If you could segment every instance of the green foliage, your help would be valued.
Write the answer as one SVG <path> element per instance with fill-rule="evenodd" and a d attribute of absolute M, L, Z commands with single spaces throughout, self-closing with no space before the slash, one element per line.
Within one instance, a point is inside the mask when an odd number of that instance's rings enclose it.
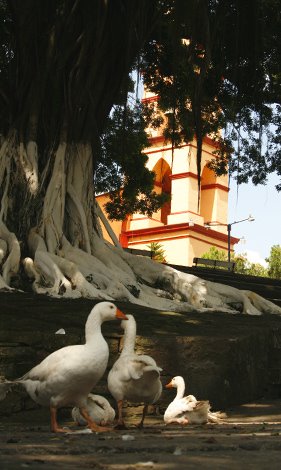
<path fill-rule="evenodd" d="M 233 255 L 232 253 L 231 260 L 235 262 L 235 272 L 239 274 L 249 275 L 263 277 L 271 277 L 267 268 L 258 263 L 251 263 L 247 258 L 246 254 Z M 213 259 L 225 261 L 227 260 L 227 252 L 223 250 L 220 250 L 213 246 L 200 257 L 207 259 Z"/>
<path fill-rule="evenodd" d="M 216 152 L 216 157 L 208 165 L 220 175 L 228 170 L 240 183 L 251 180 L 255 184 L 265 183 L 268 173 L 275 172 L 281 176 L 281 101 L 281 74 L 280 70 L 281 56 L 281 27 L 280 4 L 275 0 L 253 0 L 245 3 L 237 0 L 232 2 L 205 0 L 158 2 L 161 13 L 161 21 L 144 50 L 143 59 L 143 75 L 146 86 L 159 95 L 159 104 L 161 111 L 169 111 L 165 135 L 173 139 L 176 145 L 183 140 L 189 140 L 195 133 L 198 143 L 197 166 L 200 175 L 200 155 L 202 138 L 209 133 L 214 133 L 215 138 L 220 145 Z M 219 129 L 224 129 L 223 135 L 219 134 Z"/>
<path fill-rule="evenodd" d="M 281 279 L 281 246 L 279 245 L 275 245 L 271 247 L 270 255 L 269 256 L 266 260 L 268 262 L 269 268 L 268 270 L 270 278 Z"/>
<path fill-rule="evenodd" d="M 152 175 L 145 167 L 143 124 L 139 107 L 131 109 L 127 102 L 127 95 L 130 91 L 129 74 L 136 63 L 141 71 L 145 85 L 159 95 L 160 110 L 166 112 L 167 124 L 164 134 L 177 145 L 183 140 L 189 141 L 195 133 L 198 142 L 197 165 L 200 174 L 202 138 L 211 132 L 220 144 L 217 157 L 210 165 L 219 173 L 225 172 L 227 167 L 240 182 L 251 179 L 256 184 L 265 182 L 268 173 L 274 172 L 281 175 L 281 48 L 281 27 L 280 2 L 276 0 L 227 1 L 223 0 L 110 0 L 106 2 L 99 0 L 0 0 L 0 136 L 7 139 L 10 131 L 16 131 L 25 142 L 31 139 L 37 143 L 39 174 L 46 167 L 59 142 L 66 138 L 68 143 L 87 142 L 93 145 L 95 183 L 98 190 L 111 190 L 111 200 L 107 207 L 112 218 L 121 218 L 136 210 L 150 214 L 164 203 L 165 195 L 159 196 L 152 191 Z M 150 110 L 144 117 L 156 127 L 163 119 Z M 48 184 L 48 178 L 44 178 L 44 186 Z M 113 113 L 112 107 L 118 103 Z"/>
<path fill-rule="evenodd" d="M 213 246 L 211 246 L 209 250 L 202 255 L 201 258 L 208 259 L 212 259 L 224 261 L 227 261 L 227 253 L 224 251 L 217 248 Z"/>
<path fill-rule="evenodd" d="M 151 242 L 147 247 L 149 248 L 152 253 L 152 259 L 158 262 L 162 263 L 166 263 L 165 252 L 162 245 L 158 242 Z"/>
<path fill-rule="evenodd" d="M 252 263 L 247 259 L 247 255 L 245 254 L 241 254 L 239 255 L 234 255 L 232 258 L 233 261 L 235 261 L 235 272 L 241 274 L 256 276 L 263 277 L 269 277 L 268 270 L 268 269 L 258 263 Z"/>
<path fill-rule="evenodd" d="M 267 268 L 258 263 L 250 263 L 247 274 L 250 275 L 262 277 L 272 277 L 270 276 Z"/>
<path fill-rule="evenodd" d="M 124 219 L 127 215 L 134 212 L 138 212 L 149 215 L 158 210 L 167 200 L 166 194 L 157 194 L 153 191 L 154 183 L 154 173 L 149 170 L 145 165 L 147 161 L 147 156 L 142 152 L 149 144 L 145 130 L 142 114 L 142 107 L 138 102 L 135 106 L 131 107 L 124 105 L 115 106 L 111 116 L 108 118 L 106 127 L 101 139 L 101 147 L 95 175 L 95 188 L 97 192 L 110 192 L 110 200 L 105 206 L 110 218 L 120 220 Z"/>

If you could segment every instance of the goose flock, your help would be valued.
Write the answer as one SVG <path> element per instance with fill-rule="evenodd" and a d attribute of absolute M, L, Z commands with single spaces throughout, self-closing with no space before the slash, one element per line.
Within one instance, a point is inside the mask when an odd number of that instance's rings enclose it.
<path fill-rule="evenodd" d="M 157 404 L 162 394 L 162 383 L 160 377 L 161 369 L 152 357 L 135 353 L 136 327 L 136 322 L 133 315 L 126 315 L 111 302 L 100 302 L 91 310 L 85 325 L 85 344 L 66 346 L 52 353 L 36 366 L 20 378 L 12 381 L 5 380 L 0 383 L 0 400 L 4 399 L 6 395 L 15 384 L 21 384 L 33 400 L 41 406 L 49 406 L 52 432 L 69 432 L 69 429 L 60 426 L 57 421 L 57 409 L 64 407 L 72 407 L 72 418 L 77 425 L 86 425 L 90 431 L 103 432 L 126 428 L 123 416 L 124 400 L 134 403 L 144 403 L 143 411 L 141 420 L 138 427 L 142 428 L 149 405 Z M 210 421 L 214 422 L 218 421 L 216 413 L 210 413 L 210 401 L 197 401 L 195 397 L 191 395 L 184 397 L 185 385 L 183 377 L 176 376 L 165 386 L 177 388 L 176 396 L 167 408 L 164 415 L 164 424 L 176 423 L 183 425 L 190 423 L 202 424 Z M 109 372 L 107 380 L 108 390 L 113 397 L 117 412 L 117 417 L 113 407 L 105 397 L 92 394 L 93 390 L 106 371 L 109 358 L 109 347 L 102 333 L 101 327 L 104 322 L 121 319 L 121 326 L 124 331 L 123 348 L 119 357 Z"/>

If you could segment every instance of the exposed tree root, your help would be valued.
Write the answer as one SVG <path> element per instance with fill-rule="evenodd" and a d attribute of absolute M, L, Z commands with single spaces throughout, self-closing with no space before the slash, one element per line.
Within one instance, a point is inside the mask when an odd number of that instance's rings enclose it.
<path fill-rule="evenodd" d="M 93 197 L 92 178 L 92 156 L 90 144 L 67 144 L 62 140 L 55 153 L 51 157 L 39 180 L 37 164 L 37 145 L 30 141 L 26 148 L 21 144 L 18 152 L 15 135 L 11 133 L 0 149 L 0 169 L 1 197 L 0 220 L 0 289 L 11 289 L 14 277 L 20 274 L 21 249 L 17 236 L 9 229 L 8 221 L 11 220 L 9 196 L 12 184 L 15 184 L 11 170 L 12 161 L 21 168 L 22 182 L 31 196 L 38 195 L 39 188 L 43 188 L 45 180 L 49 179 L 45 189 L 42 210 L 34 227 L 29 227 L 26 243 L 30 254 L 23 259 L 24 272 L 32 281 L 32 287 L 35 292 L 52 296 L 76 298 L 81 297 L 126 301 L 163 310 L 187 312 L 192 311 L 218 311 L 256 315 L 264 313 L 274 313 L 281 314 L 281 308 L 251 292 L 203 280 L 193 275 L 180 272 L 172 268 L 143 257 L 130 254 L 123 250 Z M 99 218 L 108 231 L 113 243 L 111 244 L 102 239 Z"/>

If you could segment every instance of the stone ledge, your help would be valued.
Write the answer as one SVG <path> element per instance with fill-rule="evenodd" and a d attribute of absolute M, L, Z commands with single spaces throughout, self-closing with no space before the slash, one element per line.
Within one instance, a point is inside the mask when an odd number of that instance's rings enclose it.
<path fill-rule="evenodd" d="M 117 303 L 122 310 L 135 316 L 138 330 L 137 345 L 137 352 L 151 355 L 163 369 L 162 380 L 164 385 L 173 375 L 183 375 L 187 384 L 187 392 L 193 394 L 199 399 L 209 399 L 214 409 L 224 409 L 232 405 L 243 403 L 263 397 L 274 389 L 274 393 L 278 394 L 281 382 L 280 371 L 281 317 L 274 316 L 252 317 L 244 315 L 233 315 L 218 313 L 190 313 L 182 314 L 153 310 L 134 305 Z M 22 375 L 51 352 L 66 345 L 83 342 L 85 320 L 95 302 L 86 299 L 77 301 L 52 299 L 31 294 L 20 294 L 0 293 L 1 308 L 0 317 L 0 374 L 11 379 Z M 121 331 L 113 321 L 102 326 L 110 347 L 110 368 L 118 355 Z M 18 392 L 0 404 L 0 413 L 5 414 L 34 406 L 23 396 L 23 392 Z M 96 389 L 96 393 L 108 394 L 106 387 L 106 375 Z M 161 402 L 164 406 L 173 396 L 163 392 Z M 56 330 L 63 327 L 66 331 L 66 335 L 55 335 Z"/>

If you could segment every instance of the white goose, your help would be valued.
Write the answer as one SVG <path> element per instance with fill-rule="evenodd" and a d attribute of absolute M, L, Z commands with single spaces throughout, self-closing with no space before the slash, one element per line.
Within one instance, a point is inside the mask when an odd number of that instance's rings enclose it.
<path fill-rule="evenodd" d="M 78 406 L 89 427 L 93 431 L 106 431 L 110 429 L 98 426 L 91 418 L 87 410 L 87 398 L 92 389 L 102 377 L 107 367 L 109 352 L 108 345 L 101 332 L 101 326 L 103 322 L 118 318 L 123 319 L 127 318 L 112 302 L 99 302 L 91 311 L 86 322 L 85 329 L 86 342 L 82 345 L 73 345 L 64 347 L 52 353 L 36 366 L 19 379 L 9 382 L 0 383 L 0 398 L 4 398 L 8 388 L 15 383 L 19 383 L 23 385 L 28 393 L 35 402 L 43 406 L 50 406 L 51 420 L 51 431 L 56 432 L 66 432 L 57 422 L 57 409 L 68 405 Z"/>
<path fill-rule="evenodd" d="M 123 348 L 119 358 L 114 364 L 108 375 L 108 387 L 110 392 L 117 402 L 118 410 L 118 418 L 117 427 L 124 428 L 125 426 L 122 414 L 123 403 L 124 399 L 134 403 L 143 402 L 144 404 L 142 419 L 137 427 L 142 427 L 149 403 L 150 404 L 156 403 L 162 392 L 162 385 L 160 379 L 160 372 L 162 369 L 158 367 L 154 359 L 146 355 L 139 355 L 134 352 L 135 347 L 136 329 L 136 323 L 133 315 L 127 315 L 128 321 L 121 321 L 121 326 L 124 330 L 124 337 Z"/>
<path fill-rule="evenodd" d="M 101 395 L 97 395 L 90 393 L 87 399 L 87 406 L 86 406 L 88 413 L 94 422 L 100 425 L 104 425 L 109 424 L 113 422 L 115 417 L 115 411 L 112 407 L 107 399 Z M 78 407 L 74 407 L 72 410 L 72 417 L 75 422 L 80 425 L 86 425 L 87 423 L 81 414 Z"/>
<path fill-rule="evenodd" d="M 177 388 L 177 393 L 175 399 L 170 403 L 166 410 L 164 414 L 164 422 L 167 424 L 173 423 L 184 424 L 202 424 L 207 423 L 209 418 L 209 413 L 211 418 L 212 413 L 210 413 L 210 404 L 208 400 L 201 401 L 197 401 L 193 395 L 189 395 L 184 397 L 185 387 L 185 383 L 183 377 L 179 376 L 175 376 L 166 386 L 166 388 Z"/>

